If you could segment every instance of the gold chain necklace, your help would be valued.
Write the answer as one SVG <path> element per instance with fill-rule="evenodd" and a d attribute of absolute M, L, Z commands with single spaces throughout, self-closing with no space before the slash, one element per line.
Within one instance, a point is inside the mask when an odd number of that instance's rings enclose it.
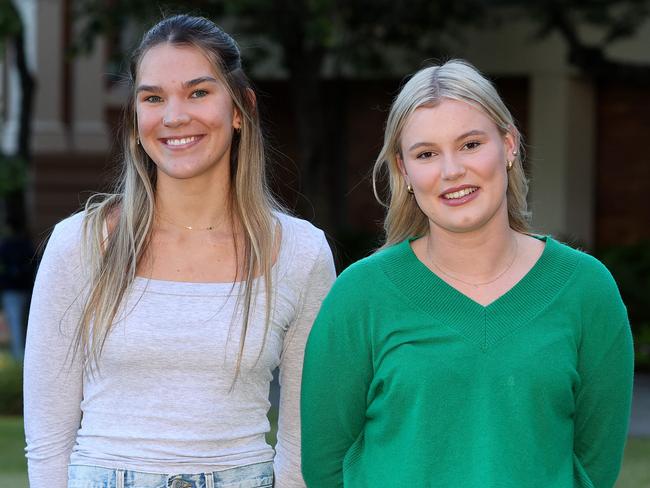
<path fill-rule="evenodd" d="M 190 226 L 176 223 L 164 217 L 160 213 L 156 215 L 162 220 L 168 223 L 177 227 L 184 228 L 191 231 L 213 231 L 216 227 L 217 223 L 212 224 L 206 227 L 202 227 Z"/>
<path fill-rule="evenodd" d="M 505 269 L 500 272 L 496 277 L 488 281 L 477 283 L 469 282 L 451 274 L 447 272 L 434 262 L 430 254 L 430 252 L 427 247 L 427 253 L 429 260 L 433 266 L 445 276 L 451 279 L 467 285 L 471 286 L 475 288 L 493 283 L 502 277 L 507 271 L 511 269 L 518 255 L 518 241 L 516 236 L 514 240 L 515 246 L 515 250 L 513 256 L 511 260 Z"/>

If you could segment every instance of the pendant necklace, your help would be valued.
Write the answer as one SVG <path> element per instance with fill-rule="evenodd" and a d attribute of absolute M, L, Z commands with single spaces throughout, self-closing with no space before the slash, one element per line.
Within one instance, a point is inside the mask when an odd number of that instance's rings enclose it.
<path fill-rule="evenodd" d="M 157 217 L 166 222 L 177 227 L 183 228 L 192 231 L 211 231 L 215 229 L 217 225 L 217 223 L 212 224 L 206 227 L 201 227 L 178 224 L 164 217 L 160 214 L 157 214 Z"/>

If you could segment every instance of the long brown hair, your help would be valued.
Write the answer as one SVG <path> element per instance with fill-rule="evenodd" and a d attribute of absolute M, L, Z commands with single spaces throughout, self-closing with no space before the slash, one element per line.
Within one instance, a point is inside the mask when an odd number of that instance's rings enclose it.
<path fill-rule="evenodd" d="M 265 171 L 265 150 L 256 103 L 250 83 L 242 69 L 239 49 L 233 38 L 207 18 L 177 15 L 162 20 L 145 33 L 139 46 L 133 53 L 130 66 L 131 95 L 125 108 L 121 135 L 122 149 L 122 170 L 114 193 L 96 195 L 87 202 L 84 222 L 85 248 L 91 268 L 89 292 L 78 325 L 74 352 L 83 354 L 85 366 L 92 369 L 96 364 L 126 292 L 136 276 L 136 270 L 147 248 L 154 218 L 156 177 L 156 166 L 138 142 L 134 91 L 140 62 L 149 49 L 163 43 L 180 46 L 193 46 L 200 50 L 212 64 L 214 71 L 224 84 L 242 118 L 241 130 L 233 134 L 230 165 L 231 185 L 229 209 L 242 231 L 243 257 L 237 267 L 241 276 L 238 306 L 243 310 L 243 324 L 239 345 L 236 376 L 239 372 L 246 334 L 253 308 L 257 274 L 263 278 L 266 296 L 266 331 L 268 327 L 271 307 L 275 220 L 272 212 L 281 208 L 268 189 Z M 104 236 L 105 221 L 116 214 L 116 225 L 106 240 Z"/>

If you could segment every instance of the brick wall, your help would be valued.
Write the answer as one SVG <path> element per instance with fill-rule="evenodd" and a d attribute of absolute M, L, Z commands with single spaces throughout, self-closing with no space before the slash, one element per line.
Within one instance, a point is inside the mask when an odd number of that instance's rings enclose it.
<path fill-rule="evenodd" d="M 616 244 L 629 244 L 650 240 L 650 206 L 646 198 L 650 187 L 650 152 L 645 143 L 650 140 L 650 83 L 636 86 L 619 82 L 603 82 L 598 87 L 597 110 L 597 130 L 596 237 L 597 247 L 605 247 Z"/>

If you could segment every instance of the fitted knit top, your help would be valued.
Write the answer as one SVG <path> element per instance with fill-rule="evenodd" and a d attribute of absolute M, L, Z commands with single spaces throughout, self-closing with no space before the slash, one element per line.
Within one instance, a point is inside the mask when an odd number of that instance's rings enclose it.
<path fill-rule="evenodd" d="M 407 240 L 355 264 L 342 273 L 324 302 L 308 341 L 303 372 L 302 408 L 303 474 L 308 487 L 344 487 L 573 488 L 612 488 L 618 473 L 628 426 L 633 372 L 633 349 L 627 316 L 614 280 L 600 261 L 546 237 L 544 250 L 536 265 L 509 291 L 487 306 L 478 304 L 439 278 L 416 257 Z"/>
<path fill-rule="evenodd" d="M 79 357 L 70 356 L 70 345 L 80 312 L 88 274 L 80 249 L 83 215 L 77 214 L 57 225 L 49 241 L 36 280 L 30 313 L 25 364 L 25 427 L 31 488 L 66 488 L 68 463 L 160 473 L 195 473 L 219 470 L 273 460 L 275 452 L 266 442 L 269 385 L 273 370 L 279 365 L 281 387 L 278 437 L 274 465 L 277 488 L 305 486 L 300 473 L 300 431 L 299 402 L 301 370 L 305 341 L 320 304 L 335 277 L 331 253 L 323 233 L 305 221 L 277 213 L 282 235 L 280 250 L 272 270 L 273 302 L 270 327 L 265 334 L 265 297 L 263 280 L 259 278 L 254 310 L 248 326 L 240 373 L 233 386 L 242 324 L 241 313 L 236 305 L 239 288 L 234 283 L 189 283 L 136 278 L 129 289 L 107 339 L 94 374 L 84 373 Z"/>

